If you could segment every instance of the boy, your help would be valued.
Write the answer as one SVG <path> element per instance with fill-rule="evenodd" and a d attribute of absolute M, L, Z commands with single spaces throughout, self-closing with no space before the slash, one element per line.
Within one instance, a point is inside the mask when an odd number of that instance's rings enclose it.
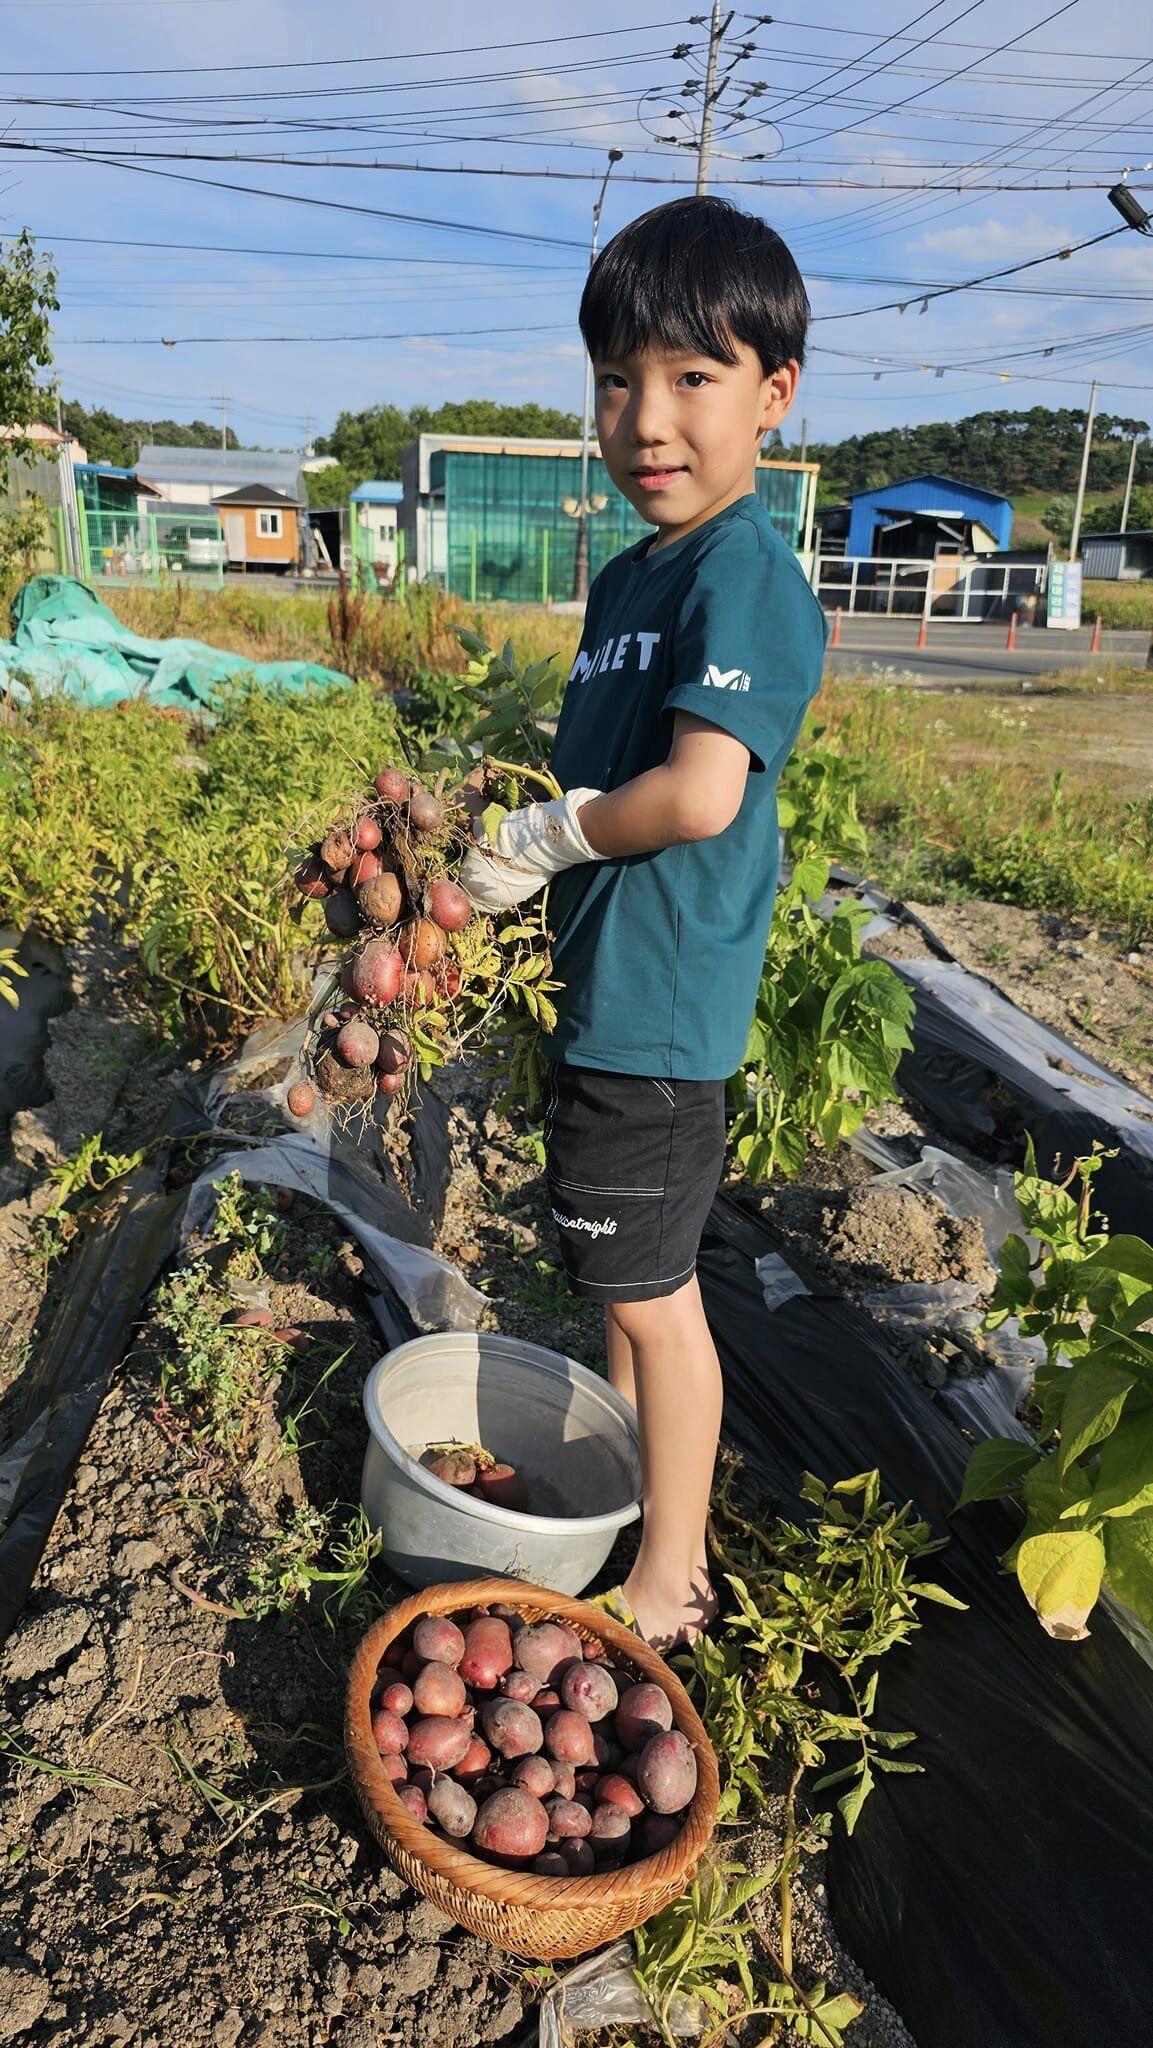
<path fill-rule="evenodd" d="M 632 1572 L 603 1604 L 662 1650 L 690 1639 L 715 1613 L 704 1532 L 721 1417 L 722 1379 L 694 1273 L 699 1240 L 723 1167 L 725 1081 L 741 1065 L 764 957 L 778 874 L 777 781 L 821 677 L 827 625 L 800 567 L 754 493 L 755 460 L 766 432 L 784 420 L 796 395 L 810 307 L 790 252 L 771 228 L 715 196 L 679 198 L 634 220 L 610 242 L 589 271 L 578 317 L 595 369 L 597 440 L 613 483 L 657 530 L 611 560 L 594 580 L 551 756 L 565 798 L 528 807 L 500 825 L 494 847 L 469 854 L 461 880 L 481 909 L 506 909 L 548 884 L 560 1021 L 543 1046 L 551 1063 L 545 1125 L 548 1188 L 570 1290 L 604 1305 L 610 1382 L 637 1408 L 643 1473 L 643 1536 Z"/>

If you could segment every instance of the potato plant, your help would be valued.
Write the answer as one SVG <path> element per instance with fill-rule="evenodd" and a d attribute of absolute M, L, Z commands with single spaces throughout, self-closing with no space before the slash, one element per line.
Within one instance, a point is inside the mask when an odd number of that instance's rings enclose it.
<path fill-rule="evenodd" d="M 1080 1640 L 1103 1586 L 1150 1624 L 1153 1613 L 1153 1245 L 1141 1238 L 1093 1228 L 1091 1183 L 1103 1160 L 1099 1152 L 1078 1161 L 1060 1184 L 1039 1175 L 1031 1142 L 1014 1186 L 1023 1224 L 1038 1248 L 1016 1234 L 1006 1238 L 986 1327 L 995 1328 L 1016 1315 L 1022 1335 L 1042 1338 L 1046 1356 L 1034 1379 L 1033 1399 L 1040 1416 L 1036 1441 L 993 1437 L 977 1445 L 969 1459 L 959 1505 L 1003 1495 L 1019 1497 L 1025 1510 L 1025 1529 L 1004 1558 L 1048 1635 Z"/>

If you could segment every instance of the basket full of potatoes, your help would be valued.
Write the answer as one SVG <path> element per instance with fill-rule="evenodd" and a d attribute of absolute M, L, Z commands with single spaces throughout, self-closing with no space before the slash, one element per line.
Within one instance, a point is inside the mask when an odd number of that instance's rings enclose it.
<path fill-rule="evenodd" d="M 686 1691 L 664 1660 L 638 1636 L 587 1603 L 514 1580 L 488 1578 L 424 1589 L 377 1620 L 361 1643 L 350 1670 L 346 1704 L 346 1747 L 353 1783 L 371 1830 L 405 1880 L 467 1928 L 509 1953 L 540 1960 L 578 1956 L 646 1921 L 686 1889 L 715 1826 L 719 1780 L 715 1753 Z"/>

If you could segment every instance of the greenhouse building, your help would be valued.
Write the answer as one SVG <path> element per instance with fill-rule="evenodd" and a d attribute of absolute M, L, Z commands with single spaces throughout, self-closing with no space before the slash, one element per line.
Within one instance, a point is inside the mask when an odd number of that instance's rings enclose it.
<path fill-rule="evenodd" d="M 433 581 L 471 601 L 564 602 L 572 598 L 580 496 L 580 441 L 422 434 L 403 449 L 401 525 L 408 575 Z M 818 465 L 761 459 L 756 472 L 756 491 L 785 539 L 803 559 L 811 551 Z M 598 450 L 590 451 L 588 474 L 589 581 L 613 556 L 652 530 L 610 481 Z"/>

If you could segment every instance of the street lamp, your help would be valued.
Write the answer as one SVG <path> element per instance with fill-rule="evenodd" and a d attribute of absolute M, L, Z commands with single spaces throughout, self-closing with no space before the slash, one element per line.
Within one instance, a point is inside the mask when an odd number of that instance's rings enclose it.
<path fill-rule="evenodd" d="M 588 492 L 589 443 L 592 393 L 592 368 L 591 359 L 586 349 L 582 422 L 580 486 L 577 513 L 578 523 L 572 595 L 574 601 L 585 601 L 588 593 L 588 520 L 590 510 Z M 600 219 L 608 180 L 614 164 L 622 159 L 623 151 L 614 148 L 609 150 L 607 166 L 593 211 L 592 233 L 590 253 L 590 269 L 597 256 Z"/>

